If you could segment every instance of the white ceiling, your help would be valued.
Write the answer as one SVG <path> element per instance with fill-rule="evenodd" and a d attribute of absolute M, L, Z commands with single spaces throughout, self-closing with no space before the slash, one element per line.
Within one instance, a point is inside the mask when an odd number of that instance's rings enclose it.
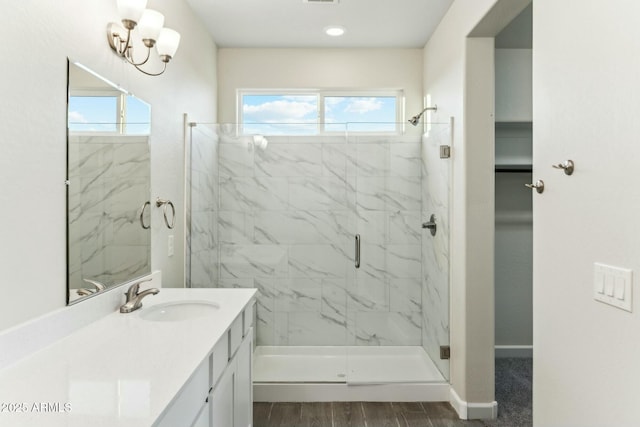
<path fill-rule="evenodd" d="M 301 0 L 186 0 L 203 21 L 219 47 L 263 47 L 276 48 L 299 47 L 360 47 L 364 48 L 383 47 L 396 47 L 419 48 L 424 46 L 453 0 L 340 0 L 338 4 L 324 3 L 308 3 Z M 338 25 L 347 29 L 342 37 L 328 37 L 322 29 L 330 25 Z"/>

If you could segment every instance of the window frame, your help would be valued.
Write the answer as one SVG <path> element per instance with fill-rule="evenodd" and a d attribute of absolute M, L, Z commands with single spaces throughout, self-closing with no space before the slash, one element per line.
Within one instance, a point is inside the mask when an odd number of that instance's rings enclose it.
<path fill-rule="evenodd" d="M 326 130 L 325 110 L 325 98 L 332 97 L 378 97 L 395 98 L 395 130 L 391 131 L 351 131 L 359 135 L 398 135 L 403 134 L 404 130 L 403 122 L 405 98 L 403 89 L 289 89 L 238 89 L 236 95 L 236 115 L 239 135 L 251 135 L 244 132 L 243 97 L 252 95 L 261 96 L 315 96 L 317 100 L 318 109 L 316 117 L 316 133 L 312 134 L 286 135 L 284 136 L 309 136 L 340 135 L 343 131 L 330 131 Z M 359 123 L 357 122 L 345 122 L 345 124 L 350 123 Z M 380 122 L 383 123 L 392 123 L 390 122 Z"/>
<path fill-rule="evenodd" d="M 102 97 L 107 98 L 116 98 L 115 112 L 116 120 L 114 123 L 117 129 L 113 131 L 84 131 L 74 130 L 70 128 L 69 120 L 67 117 L 67 125 L 69 132 L 78 135 L 151 135 L 151 130 L 150 126 L 151 120 L 151 105 L 145 101 L 128 92 L 114 88 L 115 89 L 102 89 L 98 88 L 84 89 L 74 89 L 69 91 L 67 103 L 67 111 L 72 98 L 81 98 L 85 97 L 98 98 Z M 149 115 L 149 127 L 148 131 L 138 133 L 130 131 L 132 125 L 137 125 L 141 123 L 128 121 L 128 105 L 130 99 L 134 99 L 141 103 L 146 105 Z"/>
<path fill-rule="evenodd" d="M 75 89 L 69 91 L 69 103 L 71 102 L 71 98 L 81 98 L 85 97 L 98 98 L 102 97 L 107 98 L 116 98 L 116 103 L 115 110 L 116 122 L 114 123 L 116 126 L 116 131 L 83 131 L 71 130 L 69 131 L 75 134 L 93 134 L 100 135 L 117 134 L 121 135 L 126 133 L 125 129 L 126 105 L 126 93 L 116 89 Z"/>

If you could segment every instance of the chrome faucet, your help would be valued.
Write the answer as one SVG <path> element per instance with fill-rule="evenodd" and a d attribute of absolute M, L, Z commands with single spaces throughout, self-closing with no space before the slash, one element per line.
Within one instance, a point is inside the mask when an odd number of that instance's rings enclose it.
<path fill-rule="evenodd" d="M 148 295 L 152 294 L 155 295 L 159 293 L 159 290 L 156 288 L 151 288 L 146 290 L 142 292 L 139 292 L 139 288 L 141 283 L 146 282 L 152 280 L 150 279 L 134 282 L 129 288 L 125 294 L 126 298 L 126 302 L 120 308 L 120 313 L 130 313 L 142 307 L 142 299 Z"/>
<path fill-rule="evenodd" d="M 92 295 L 93 294 L 104 290 L 105 289 L 105 285 L 95 280 L 87 279 L 83 279 L 83 281 L 94 286 L 95 288 L 96 289 L 80 288 L 76 290 L 77 295 L 82 296 Z"/>

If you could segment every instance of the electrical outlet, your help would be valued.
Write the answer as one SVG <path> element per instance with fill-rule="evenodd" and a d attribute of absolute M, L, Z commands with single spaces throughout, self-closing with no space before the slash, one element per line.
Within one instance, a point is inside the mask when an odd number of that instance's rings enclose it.
<path fill-rule="evenodd" d="M 174 235 L 169 235 L 168 238 L 168 257 L 172 257 L 174 254 Z"/>

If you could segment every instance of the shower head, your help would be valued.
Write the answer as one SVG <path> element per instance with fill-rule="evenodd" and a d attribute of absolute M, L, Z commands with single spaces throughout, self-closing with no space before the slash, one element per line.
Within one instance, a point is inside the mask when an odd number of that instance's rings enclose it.
<path fill-rule="evenodd" d="M 419 122 L 422 115 L 428 110 L 437 111 L 437 105 L 432 106 L 434 107 L 427 107 L 421 111 L 418 115 L 413 116 L 412 118 L 407 121 L 414 126 L 417 126 Z"/>

